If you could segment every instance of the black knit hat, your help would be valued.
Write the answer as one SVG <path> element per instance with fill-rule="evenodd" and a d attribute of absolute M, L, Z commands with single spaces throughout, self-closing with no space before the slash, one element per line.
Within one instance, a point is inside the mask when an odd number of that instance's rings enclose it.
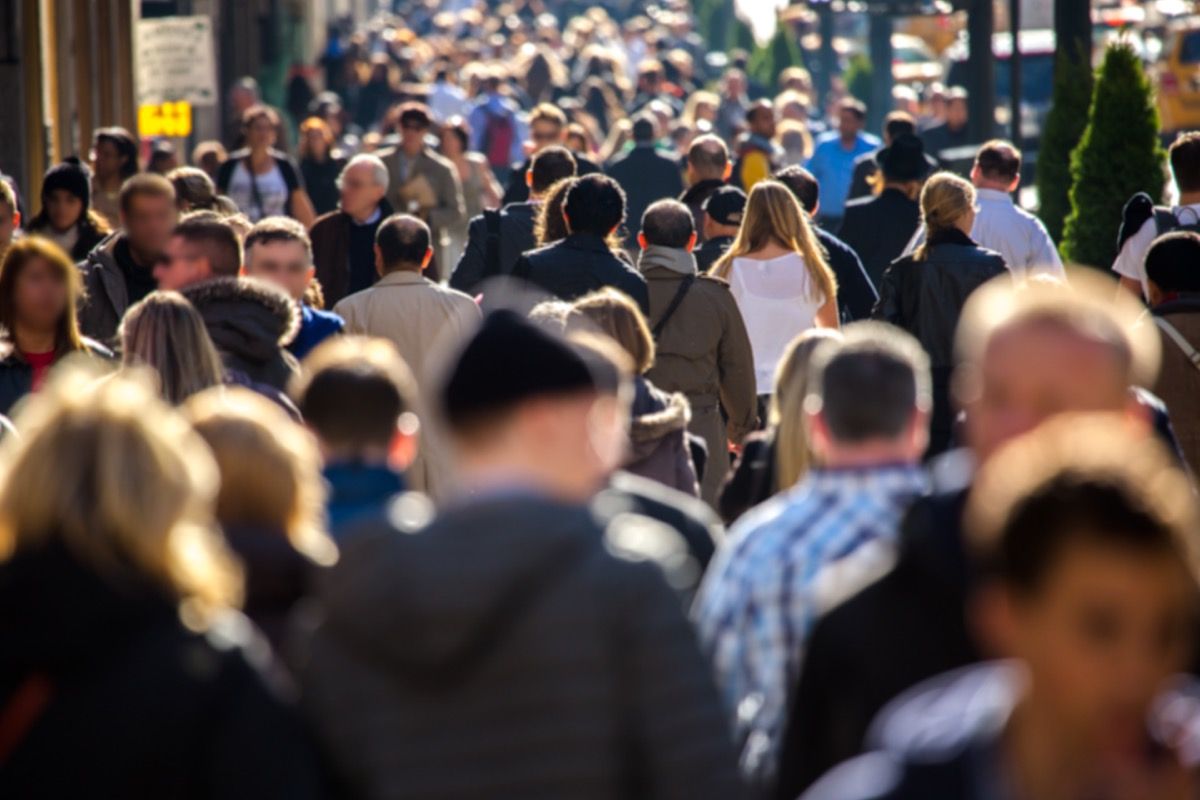
<path fill-rule="evenodd" d="M 889 147 L 882 148 L 876 155 L 875 159 L 885 177 L 899 181 L 919 180 L 925 177 L 929 170 L 925 156 L 923 143 L 916 135 L 905 133 L 896 137 Z"/>
<path fill-rule="evenodd" d="M 746 195 L 741 189 L 731 186 L 723 186 L 714 191 L 704 202 L 703 209 L 717 224 L 729 226 L 736 226 L 741 224 L 747 199 Z"/>
<path fill-rule="evenodd" d="M 604 392 L 615 391 L 620 379 L 614 365 L 588 350 L 576 347 L 533 325 L 512 311 L 500 310 L 488 315 L 479 329 L 458 356 L 441 391 L 441 400 L 446 421 L 452 429 L 512 407 L 532 397 L 594 391 Z"/>
<path fill-rule="evenodd" d="M 64 162 L 53 167 L 45 173 L 42 189 L 42 196 L 43 204 L 52 192 L 56 190 L 65 190 L 77 197 L 82 201 L 85 213 L 90 206 L 90 184 L 91 174 L 89 169 L 82 164 L 73 162 Z"/>

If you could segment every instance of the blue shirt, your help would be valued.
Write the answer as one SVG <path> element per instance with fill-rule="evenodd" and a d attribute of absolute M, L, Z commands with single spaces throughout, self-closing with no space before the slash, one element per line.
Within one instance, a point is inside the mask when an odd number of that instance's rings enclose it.
<path fill-rule="evenodd" d="M 820 216 L 838 218 L 842 217 L 852 181 L 855 161 L 859 156 L 876 150 L 882 145 L 878 137 L 859 132 L 852 148 L 848 150 L 843 147 L 839 132 L 831 132 L 818 137 L 813 154 L 806 166 L 817 180 L 820 188 Z"/>
<path fill-rule="evenodd" d="M 382 516 L 389 500 L 396 495 L 407 490 L 404 475 L 384 465 L 370 465 L 354 463 L 334 463 L 326 466 L 322 472 L 330 490 L 327 505 L 330 531 L 336 539 L 353 523 Z"/>
<path fill-rule="evenodd" d="M 804 643 L 821 609 L 814 592 L 820 572 L 871 543 L 894 543 L 903 516 L 913 501 L 927 489 L 926 473 L 917 465 L 888 465 L 854 469 L 816 469 L 792 490 L 760 505 L 737 523 L 709 569 L 693 611 L 703 649 L 713 665 L 724 700 L 734 716 L 735 734 L 743 747 L 742 770 L 748 777 L 769 779 L 774 773 L 776 758 L 789 705 L 789 695 L 798 678 Z"/>
<path fill-rule="evenodd" d="M 317 310 L 306 304 L 301 304 L 301 323 L 300 328 L 294 340 L 288 345 L 288 349 L 296 358 L 301 360 L 326 338 L 344 332 L 345 324 L 341 317 L 329 311 Z"/>

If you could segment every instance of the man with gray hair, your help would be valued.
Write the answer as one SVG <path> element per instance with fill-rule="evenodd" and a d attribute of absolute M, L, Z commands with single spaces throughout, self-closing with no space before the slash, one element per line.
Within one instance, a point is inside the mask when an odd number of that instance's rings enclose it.
<path fill-rule="evenodd" d="M 340 196 L 339 208 L 316 219 L 310 233 L 317 279 L 322 289 L 326 305 L 331 307 L 345 296 L 372 287 L 378 278 L 375 268 L 374 245 L 376 233 L 382 221 L 394 212 L 386 197 L 389 186 L 389 172 L 383 161 L 375 155 L 360 154 L 350 160 L 337 179 Z"/>
<path fill-rule="evenodd" d="M 700 640 L 711 660 L 735 728 L 744 778 L 759 787 L 769 787 L 777 769 L 778 751 L 807 636 L 822 610 L 818 589 L 822 572 L 866 548 L 893 548 L 906 509 L 926 491 L 926 476 L 919 462 L 926 446 L 932 394 L 929 361 L 916 339 L 883 323 L 863 322 L 846 326 L 843 340 L 824 343 L 811 360 L 805 411 L 815 466 L 797 486 L 750 512 L 734 527 L 708 573 L 694 609 Z"/>

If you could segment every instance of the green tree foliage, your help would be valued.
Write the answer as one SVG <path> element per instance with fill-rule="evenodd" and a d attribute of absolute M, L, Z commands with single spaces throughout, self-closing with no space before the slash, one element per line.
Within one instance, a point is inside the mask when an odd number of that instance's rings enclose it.
<path fill-rule="evenodd" d="M 1071 210 L 1065 222 L 1062 247 L 1064 260 L 1107 270 L 1116 255 L 1116 240 L 1124 204 L 1136 192 L 1146 192 L 1157 201 L 1161 197 L 1164 181 L 1163 170 L 1165 155 L 1159 136 L 1159 119 L 1151 85 L 1134 50 L 1126 44 L 1117 44 L 1108 49 L 1096 77 L 1085 130 L 1078 146 L 1071 154 L 1070 171 L 1072 182 L 1070 193 Z"/>
<path fill-rule="evenodd" d="M 1061 242 L 1065 220 L 1071 208 L 1070 201 L 1071 175 L 1070 156 L 1079 143 L 1086 126 L 1093 82 L 1092 70 L 1086 56 L 1073 58 L 1060 51 L 1057 58 L 1052 104 L 1043 128 L 1037 160 L 1037 184 L 1040 206 L 1039 215 L 1055 242 Z"/>
<path fill-rule="evenodd" d="M 747 65 L 747 70 L 751 77 L 763 86 L 777 88 L 777 80 L 780 72 L 787 67 L 803 65 L 803 58 L 794 33 L 789 25 L 781 21 L 774 36 L 769 44 L 752 52 Z"/>
<path fill-rule="evenodd" d="M 867 104 L 871 103 L 873 66 L 868 55 L 864 53 L 856 53 L 850 60 L 844 76 L 847 89 L 851 95 Z"/>

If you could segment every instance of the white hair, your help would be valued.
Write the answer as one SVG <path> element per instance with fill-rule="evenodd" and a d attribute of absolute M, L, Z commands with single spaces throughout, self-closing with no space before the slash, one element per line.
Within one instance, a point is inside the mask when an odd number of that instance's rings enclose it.
<path fill-rule="evenodd" d="M 358 154 L 350 159 L 337 178 L 337 187 L 341 188 L 344 177 L 348 171 L 356 166 L 365 164 L 370 166 L 375 184 L 386 190 L 389 184 L 389 175 L 388 168 L 380 158 L 371 154 Z"/>

